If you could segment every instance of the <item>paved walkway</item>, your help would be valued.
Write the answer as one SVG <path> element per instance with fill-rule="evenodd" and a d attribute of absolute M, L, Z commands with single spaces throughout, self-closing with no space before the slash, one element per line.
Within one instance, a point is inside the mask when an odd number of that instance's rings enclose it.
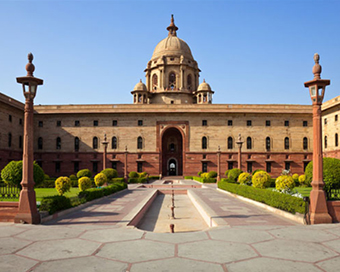
<path fill-rule="evenodd" d="M 102 200 L 80 211 L 44 225 L 16 225 L 8 223 L 0 223 L 0 271 L 8 272 L 33 271 L 127 271 L 131 272 L 154 271 L 230 271 L 290 271 L 339 271 L 340 263 L 340 224 L 306 226 L 297 224 L 278 217 L 251 205 L 214 190 L 209 185 L 208 189 L 192 189 L 214 212 L 219 214 L 227 225 L 202 231 L 183 233 L 156 233 L 133 229 L 122 226 L 129 213 L 138 206 L 150 189 L 132 189 Z"/>

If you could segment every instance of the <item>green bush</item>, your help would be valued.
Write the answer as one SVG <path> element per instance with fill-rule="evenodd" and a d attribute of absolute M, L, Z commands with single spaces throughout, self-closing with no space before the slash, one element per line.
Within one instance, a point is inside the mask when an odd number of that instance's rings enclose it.
<path fill-rule="evenodd" d="M 69 192 L 71 187 L 71 180 L 67 177 L 62 177 L 64 176 L 57 178 L 55 181 L 55 188 L 57 191 L 59 195 L 63 195 L 65 192 Z"/>
<path fill-rule="evenodd" d="M 298 178 L 299 180 L 299 175 L 295 173 L 295 174 L 292 175 L 292 177 L 295 183 L 295 186 L 299 186 L 299 182 Z"/>
<path fill-rule="evenodd" d="M 211 171 L 208 173 L 208 177 L 211 178 L 216 178 L 217 176 L 217 172 L 215 171 Z"/>
<path fill-rule="evenodd" d="M 129 174 L 129 178 L 138 178 L 139 176 L 137 172 L 133 171 L 132 170 Z"/>
<path fill-rule="evenodd" d="M 147 178 L 143 177 L 142 178 L 136 177 L 138 178 L 130 178 L 128 179 L 128 183 L 145 183 L 147 182 Z"/>
<path fill-rule="evenodd" d="M 252 181 L 253 187 L 257 188 L 261 188 L 262 189 L 266 188 L 267 185 L 268 187 L 268 182 L 270 178 L 270 176 L 267 172 L 263 171 L 257 171 L 252 178 Z"/>
<path fill-rule="evenodd" d="M 247 185 L 251 185 L 251 177 L 249 173 L 243 172 L 245 173 L 241 173 L 238 178 L 238 182 L 241 184 Z"/>
<path fill-rule="evenodd" d="M 256 171 L 255 169 L 252 173 L 252 176 L 256 173 L 260 171 L 264 171 L 265 170 L 258 169 Z"/>
<path fill-rule="evenodd" d="M 203 172 L 201 171 L 200 170 L 197 174 L 199 178 Z"/>
<path fill-rule="evenodd" d="M 45 174 L 44 175 L 44 180 L 49 179 L 50 179 L 49 175 Z"/>
<path fill-rule="evenodd" d="M 323 179 L 325 183 L 324 189 L 325 191 L 329 191 L 332 189 L 339 189 L 340 187 L 340 161 L 339 159 L 331 158 L 323 158 Z M 311 161 L 307 166 L 305 170 L 306 182 L 307 186 L 311 186 L 311 185 L 313 174 L 313 162 Z"/>
<path fill-rule="evenodd" d="M 72 207 L 70 199 L 64 196 L 50 196 L 42 198 L 40 207 L 39 208 L 40 211 L 48 211 L 50 215 L 58 211 L 67 209 Z"/>
<path fill-rule="evenodd" d="M 202 177 L 194 177 L 196 176 L 191 177 L 194 178 L 192 179 L 198 181 L 202 183 L 215 183 L 216 181 L 216 179 L 215 178 L 203 177 L 202 176 L 205 173 L 202 173 L 201 176 Z M 208 174 L 207 172 L 206 174 Z"/>
<path fill-rule="evenodd" d="M 223 178 L 219 181 L 222 182 L 232 183 L 236 183 L 238 182 L 232 179 L 224 178 Z"/>
<path fill-rule="evenodd" d="M 1 176 L 2 180 L 6 182 L 6 184 L 14 186 L 21 188 L 20 184 L 22 180 L 22 161 L 11 161 L 3 168 L 1 172 Z M 35 161 L 33 164 L 33 177 L 35 184 L 35 186 L 38 186 L 44 181 L 45 177 L 44 171 L 42 169 Z"/>
<path fill-rule="evenodd" d="M 108 178 L 107 177 L 104 173 L 98 173 L 94 178 L 95 183 L 97 187 L 99 187 L 105 184 L 106 183 Z"/>
<path fill-rule="evenodd" d="M 193 178 L 193 176 L 185 176 L 184 179 L 188 179 L 192 180 Z"/>
<path fill-rule="evenodd" d="M 88 169 L 81 169 L 83 170 L 79 170 L 77 174 L 77 178 L 79 179 L 83 177 L 86 177 L 91 178 L 92 176 L 92 172 Z"/>
<path fill-rule="evenodd" d="M 72 174 L 68 177 L 72 180 L 76 180 L 77 179 L 76 175 Z"/>
<path fill-rule="evenodd" d="M 100 188 L 93 188 L 89 189 L 79 192 L 78 197 L 81 199 L 85 198 L 87 202 L 88 201 L 112 194 L 119 191 L 127 188 L 127 187 L 126 183 L 122 182 L 118 183 L 117 183 L 98 189 Z"/>
<path fill-rule="evenodd" d="M 243 171 L 237 168 L 235 168 L 228 171 L 228 178 L 233 179 L 236 181 L 237 181 L 238 177 Z"/>
<path fill-rule="evenodd" d="M 114 178 L 109 181 L 107 182 L 109 183 L 124 182 L 125 182 L 125 178 Z"/>
<path fill-rule="evenodd" d="M 276 180 L 276 188 L 277 190 L 282 192 L 283 191 L 288 191 L 292 190 L 295 186 L 295 182 L 292 176 L 286 175 L 280 175 Z"/>
<path fill-rule="evenodd" d="M 225 182 L 218 182 L 218 188 L 225 190 L 230 192 L 259 202 L 264 203 L 270 206 L 295 214 L 296 212 L 304 214 L 305 210 L 305 202 L 300 198 L 294 197 L 290 195 L 272 191 L 270 190 L 265 190 L 248 186 L 242 186 Z"/>
<path fill-rule="evenodd" d="M 105 174 L 106 178 L 107 176 L 107 180 L 111 180 L 112 178 L 116 178 L 118 177 L 118 173 L 117 170 L 116 170 L 112 168 L 107 168 L 101 171 L 101 173 Z"/>
<path fill-rule="evenodd" d="M 83 177 L 78 180 L 78 186 L 80 191 L 83 191 L 88 189 L 91 188 L 92 184 L 92 182 L 90 178 L 86 177 Z"/>
<path fill-rule="evenodd" d="M 71 186 L 74 187 L 78 187 L 78 179 L 71 179 Z"/>
<path fill-rule="evenodd" d="M 147 177 L 148 175 L 148 173 L 146 172 L 140 172 L 142 173 L 138 173 L 138 177 L 141 178 Z"/>
<path fill-rule="evenodd" d="M 152 175 L 154 176 L 149 176 L 149 180 L 158 180 L 159 178 L 159 174 L 158 176 Z"/>
<path fill-rule="evenodd" d="M 54 178 L 50 178 L 48 179 L 44 179 L 44 181 L 38 185 L 34 187 L 37 188 L 55 188 L 55 180 Z"/>
<path fill-rule="evenodd" d="M 228 170 L 225 172 L 225 176 L 227 176 L 228 178 L 228 174 L 230 170 Z"/>
<path fill-rule="evenodd" d="M 307 185 L 306 182 L 306 177 L 303 173 L 303 175 L 300 175 L 298 179 L 300 186 L 304 186 Z"/>

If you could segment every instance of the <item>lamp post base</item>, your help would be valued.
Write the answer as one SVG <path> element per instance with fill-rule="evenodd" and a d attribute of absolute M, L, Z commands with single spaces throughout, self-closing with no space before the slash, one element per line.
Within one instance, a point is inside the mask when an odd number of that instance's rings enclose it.
<path fill-rule="evenodd" d="M 310 220 L 311 224 L 319 224 L 332 223 L 332 218 L 329 214 L 328 212 L 326 196 L 324 191 L 322 190 L 316 190 L 313 188 L 310 194 Z"/>
<path fill-rule="evenodd" d="M 19 213 L 15 216 L 14 221 L 14 223 L 18 223 L 35 224 L 40 224 L 41 222 L 41 218 L 39 212 L 35 213 Z"/>
<path fill-rule="evenodd" d="M 33 188 L 28 188 L 24 187 L 27 186 L 27 182 L 25 183 L 21 183 L 23 186 L 20 196 L 19 203 L 18 212 L 14 219 L 15 224 L 16 223 L 38 224 L 40 224 L 41 221 L 40 214 L 37 209 L 35 192 Z M 29 182 L 31 187 L 33 182 Z"/>

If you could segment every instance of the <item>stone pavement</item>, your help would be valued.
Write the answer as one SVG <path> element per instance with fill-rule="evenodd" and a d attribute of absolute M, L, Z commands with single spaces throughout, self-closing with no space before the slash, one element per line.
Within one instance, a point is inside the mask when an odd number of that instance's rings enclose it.
<path fill-rule="evenodd" d="M 156 233 L 125 227 L 120 223 L 144 198 L 146 190 L 132 189 L 102 200 L 82 210 L 44 225 L 17 225 L 10 223 L 0 223 L 0 272 L 41 271 L 127 271 L 131 272 L 140 271 L 183 271 L 187 272 L 194 271 L 290 271 L 340 271 L 340 224 L 306 226 L 287 221 L 251 205 L 214 190 L 210 186 L 209 189 L 195 189 L 195 193 L 199 194 L 215 212 L 220 213 L 227 224 L 223 227 L 209 228 L 203 231 L 182 233 Z"/>

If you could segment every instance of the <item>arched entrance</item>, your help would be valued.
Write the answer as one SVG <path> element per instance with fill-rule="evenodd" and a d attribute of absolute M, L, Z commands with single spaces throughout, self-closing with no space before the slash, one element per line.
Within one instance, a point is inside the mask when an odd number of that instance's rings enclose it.
<path fill-rule="evenodd" d="M 164 133 L 162 137 L 162 176 L 178 175 L 182 175 L 183 171 L 183 140 L 182 135 L 177 128 L 172 127 L 167 129 Z"/>

